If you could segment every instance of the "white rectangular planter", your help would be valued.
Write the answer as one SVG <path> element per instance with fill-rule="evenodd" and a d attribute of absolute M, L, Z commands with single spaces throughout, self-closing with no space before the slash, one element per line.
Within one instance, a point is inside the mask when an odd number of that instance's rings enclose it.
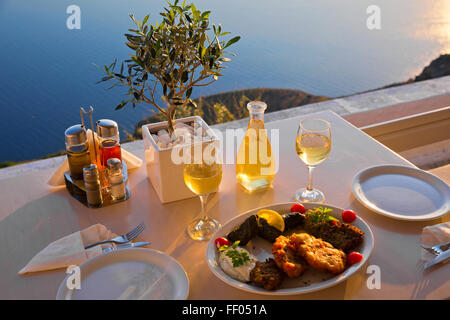
<path fill-rule="evenodd" d="M 197 196 L 185 186 L 183 175 L 183 164 L 175 164 L 172 160 L 172 148 L 160 148 L 153 139 L 152 134 L 156 134 L 160 129 L 167 129 L 167 121 L 142 125 L 142 133 L 145 150 L 145 159 L 148 177 L 155 190 L 158 195 L 161 202 L 165 203 L 188 198 Z M 195 122 L 200 123 L 202 127 L 206 129 L 212 140 L 201 142 L 202 144 L 214 142 L 220 147 L 220 141 L 218 138 L 202 118 L 197 116 L 188 117 L 176 120 L 175 123 L 180 122 L 188 123 Z"/>

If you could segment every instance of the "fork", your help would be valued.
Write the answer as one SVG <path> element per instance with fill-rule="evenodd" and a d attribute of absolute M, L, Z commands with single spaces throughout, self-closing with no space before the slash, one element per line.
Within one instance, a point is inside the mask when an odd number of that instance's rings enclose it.
<path fill-rule="evenodd" d="M 132 230 L 129 232 L 123 235 L 110 239 L 101 241 L 86 245 L 85 248 L 86 249 L 102 244 L 107 243 L 111 243 L 123 244 L 128 242 L 132 240 L 138 236 L 145 228 L 145 224 L 142 222 Z"/>
<path fill-rule="evenodd" d="M 446 243 L 439 244 L 431 247 L 428 247 L 422 246 L 422 248 L 435 255 L 438 255 L 446 251 L 448 249 L 442 250 L 444 247 L 448 247 L 450 246 L 450 242 L 448 242 Z"/>
<path fill-rule="evenodd" d="M 448 243 L 444 243 L 436 245 L 431 247 L 432 249 L 438 252 L 438 254 L 445 252 L 447 249 L 448 251 L 448 247 L 450 247 L 450 242 L 446 242 Z"/>

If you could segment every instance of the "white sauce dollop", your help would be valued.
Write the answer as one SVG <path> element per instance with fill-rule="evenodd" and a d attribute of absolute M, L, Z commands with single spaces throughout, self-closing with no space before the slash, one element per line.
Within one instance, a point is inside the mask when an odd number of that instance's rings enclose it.
<path fill-rule="evenodd" d="M 251 259 L 247 261 L 242 265 L 237 267 L 233 267 L 232 259 L 226 255 L 226 251 L 219 252 L 219 264 L 223 271 L 231 277 L 242 282 L 250 282 L 250 274 L 251 270 L 256 266 L 257 258 L 246 250 L 240 247 L 238 247 L 235 249 L 241 252 L 246 251 L 249 257 Z"/>

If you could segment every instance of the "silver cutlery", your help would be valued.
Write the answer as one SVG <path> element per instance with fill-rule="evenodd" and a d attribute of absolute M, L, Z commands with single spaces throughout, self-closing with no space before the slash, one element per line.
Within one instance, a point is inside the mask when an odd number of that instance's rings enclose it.
<path fill-rule="evenodd" d="M 450 250 L 448 250 L 438 255 L 433 259 L 425 264 L 424 269 L 425 270 L 437 264 L 446 261 L 449 257 L 450 259 Z"/>
<path fill-rule="evenodd" d="M 430 247 L 426 247 L 422 245 L 421 246 L 421 247 L 432 254 L 437 255 L 439 255 L 439 252 L 436 251 Z"/>
<path fill-rule="evenodd" d="M 431 249 L 437 252 L 440 254 L 448 250 L 450 246 L 450 242 L 446 242 L 448 243 L 444 243 L 436 245 L 431 247 Z"/>
<path fill-rule="evenodd" d="M 110 243 L 123 244 L 128 242 L 132 240 L 138 236 L 145 228 L 145 224 L 142 222 L 132 230 L 129 232 L 123 235 L 110 239 L 101 241 L 86 245 L 85 248 L 86 249 L 102 244 L 106 243 Z"/>
<path fill-rule="evenodd" d="M 129 248 L 144 246 L 150 244 L 150 242 L 136 242 L 134 243 L 130 243 L 115 247 L 103 248 L 103 253 L 105 253 L 118 250 Z"/>
<path fill-rule="evenodd" d="M 450 246 L 450 242 L 446 242 L 448 243 L 443 243 L 435 245 L 430 247 L 426 247 L 421 245 L 422 248 L 435 255 L 439 255 L 439 254 L 443 253 L 448 250 Z"/>

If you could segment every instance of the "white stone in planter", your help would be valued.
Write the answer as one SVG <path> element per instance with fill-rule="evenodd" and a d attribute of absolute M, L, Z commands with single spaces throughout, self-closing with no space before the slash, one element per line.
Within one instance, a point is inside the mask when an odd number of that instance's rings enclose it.
<path fill-rule="evenodd" d="M 172 142 L 168 132 L 164 129 L 160 130 L 159 130 L 157 134 L 159 139 L 158 141 L 168 143 Z"/>
<path fill-rule="evenodd" d="M 194 128 L 191 126 L 185 123 L 179 122 L 178 122 L 174 124 L 174 128 L 177 129 L 184 129 L 188 130 L 191 134 L 194 134 Z"/>
<path fill-rule="evenodd" d="M 220 140 L 208 126 L 203 119 L 197 116 L 194 116 L 181 119 L 178 119 L 173 128 L 185 130 L 182 132 L 190 134 L 177 136 L 177 140 L 167 142 L 166 138 L 167 130 L 167 122 L 162 122 L 144 125 L 142 127 L 142 132 L 145 151 L 145 159 L 148 177 L 160 200 L 163 203 L 194 197 L 197 196 L 184 184 L 183 171 L 183 164 L 175 164 L 172 160 L 172 155 L 173 145 L 182 146 L 193 143 L 195 130 L 187 124 L 192 123 L 197 123 L 196 128 L 198 133 L 208 138 L 202 140 L 202 144 L 212 143 L 217 144 L 218 149 L 220 146 Z"/>

